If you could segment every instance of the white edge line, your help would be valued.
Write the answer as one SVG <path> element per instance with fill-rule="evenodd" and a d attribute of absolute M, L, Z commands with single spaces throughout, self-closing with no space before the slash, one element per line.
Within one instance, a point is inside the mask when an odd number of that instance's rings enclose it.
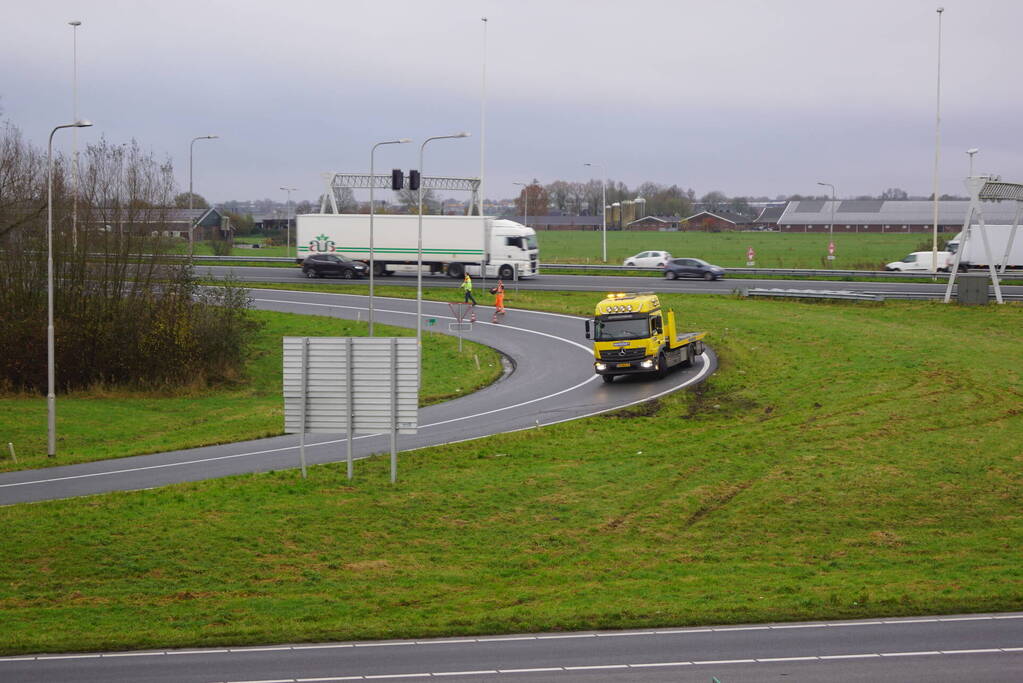
<path fill-rule="evenodd" d="M 834 655 L 824 655 L 818 656 L 822 660 L 848 659 L 863 658 L 878 658 L 882 655 L 875 653 L 864 653 L 860 654 Z"/>
<path fill-rule="evenodd" d="M 731 664 L 756 663 L 756 659 L 732 659 L 728 660 L 711 660 L 693 661 L 692 664 L 697 666 L 704 665 L 718 665 Z"/>
<path fill-rule="evenodd" d="M 508 669 L 499 669 L 497 673 L 527 673 L 550 672 L 559 672 L 564 670 L 560 667 L 545 667 L 541 668 L 530 668 Z"/>
<path fill-rule="evenodd" d="M 607 637 L 615 637 L 638 636 L 655 635 L 655 632 L 651 631 L 644 631 L 640 632 L 634 632 L 612 633 L 595 633 L 596 637 L 600 638 Z"/>
<path fill-rule="evenodd" d="M 880 653 L 882 657 L 898 657 L 921 656 L 931 656 L 944 654 L 940 651 L 914 651 L 910 652 Z"/>
<path fill-rule="evenodd" d="M 986 648 L 984 649 L 973 649 L 951 650 L 940 651 L 946 655 L 967 654 L 997 653 L 1003 651 L 998 648 Z"/>
<path fill-rule="evenodd" d="M 587 670 L 619 669 L 629 668 L 629 664 L 619 664 L 617 665 L 592 665 L 570 666 L 563 667 L 566 671 Z"/>
<path fill-rule="evenodd" d="M 569 634 L 545 635 L 537 636 L 537 640 L 560 639 L 585 638 L 596 638 L 595 634 L 589 633 L 591 634 Z"/>
<path fill-rule="evenodd" d="M 434 676 L 455 676 L 474 675 L 495 674 L 499 671 L 495 669 L 491 669 L 489 670 L 457 671 L 445 672 L 435 672 L 431 674 Z"/>
<path fill-rule="evenodd" d="M 629 668 L 665 667 L 690 666 L 694 663 L 690 661 L 679 661 L 677 662 L 665 662 L 653 663 L 631 664 Z"/>
<path fill-rule="evenodd" d="M 352 648 L 355 644 L 331 644 L 309 645 L 302 645 L 292 646 L 292 650 L 310 650 L 323 649 L 346 648 Z"/>
<path fill-rule="evenodd" d="M 818 657 L 816 656 L 796 656 L 794 657 L 761 658 L 755 660 L 759 663 L 788 662 L 795 661 L 817 661 Z"/>

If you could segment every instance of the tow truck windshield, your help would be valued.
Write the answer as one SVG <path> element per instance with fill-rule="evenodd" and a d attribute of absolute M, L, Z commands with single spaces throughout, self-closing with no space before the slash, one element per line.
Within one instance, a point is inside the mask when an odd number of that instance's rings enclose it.
<path fill-rule="evenodd" d="M 648 338 L 650 334 L 648 317 L 613 320 L 595 320 L 594 329 L 594 341 L 607 341 L 637 339 Z"/>

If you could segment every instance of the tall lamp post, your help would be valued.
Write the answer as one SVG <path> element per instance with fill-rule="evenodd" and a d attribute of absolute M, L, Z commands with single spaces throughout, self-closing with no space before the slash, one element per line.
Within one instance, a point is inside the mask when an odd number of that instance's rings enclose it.
<path fill-rule="evenodd" d="M 412 142 L 408 137 L 394 140 L 380 142 L 373 145 L 371 149 L 370 184 L 370 216 L 369 239 L 369 300 L 368 315 L 369 337 L 374 336 L 374 282 L 375 272 L 374 229 L 374 217 L 375 213 L 374 198 L 375 173 L 374 158 L 376 148 L 382 145 L 401 144 Z"/>
<path fill-rule="evenodd" d="M 524 222 L 528 228 L 528 189 L 530 184 L 518 182 L 515 182 L 514 185 L 521 186 L 523 187 L 524 207 Z"/>
<path fill-rule="evenodd" d="M 591 167 L 596 167 L 601 170 L 602 178 L 601 182 L 602 186 L 602 215 L 602 262 L 607 263 L 606 234 L 606 169 L 603 164 L 585 163 L 584 166 Z"/>
<path fill-rule="evenodd" d="M 216 139 L 220 136 L 214 135 L 194 137 L 190 143 L 189 166 L 189 218 L 190 222 L 189 231 L 189 256 L 193 256 L 194 244 L 194 232 L 195 222 L 190 215 L 193 208 L 193 160 L 194 144 L 197 140 Z"/>
<path fill-rule="evenodd" d="M 72 153 L 72 242 L 73 248 L 77 249 L 77 209 L 78 187 L 78 170 L 77 127 L 73 130 Z M 77 74 L 77 28 L 83 23 L 79 20 L 73 20 L 67 23 L 73 28 L 73 115 L 72 120 L 78 121 Z"/>
<path fill-rule="evenodd" d="M 941 19 L 944 8 L 939 6 L 936 10 L 938 17 L 937 56 L 936 114 L 935 143 L 935 158 L 933 180 L 933 218 L 932 251 L 931 272 L 936 278 L 937 272 L 937 242 L 939 202 L 939 178 L 940 146 L 940 115 L 941 71 Z"/>
<path fill-rule="evenodd" d="M 53 242 L 52 238 L 53 206 L 53 179 L 52 146 L 53 137 L 57 130 L 64 128 L 72 128 L 89 127 L 93 125 L 89 120 L 76 120 L 74 123 L 56 126 L 51 132 L 49 137 L 47 159 L 48 183 L 47 253 L 47 302 L 48 314 L 47 337 L 47 386 L 48 440 L 47 453 L 49 457 L 55 457 L 56 451 L 56 409 L 55 386 L 55 363 L 53 301 Z"/>
<path fill-rule="evenodd" d="M 417 295 L 416 318 L 416 339 L 417 347 L 421 358 L 422 350 L 422 227 L 423 205 L 423 194 L 422 185 L 425 180 L 425 175 L 423 171 L 423 158 L 426 145 L 433 140 L 463 138 L 470 137 L 469 133 L 463 131 L 452 135 L 435 136 L 426 138 L 420 148 L 419 162 L 420 182 L 418 193 L 418 220 L 417 243 Z"/>
<path fill-rule="evenodd" d="M 291 214 L 290 210 L 291 202 L 290 195 L 292 191 L 297 191 L 299 188 L 285 187 L 280 187 L 279 189 L 287 193 L 286 208 L 286 256 L 291 256 L 291 252 L 290 248 L 291 242 Z"/>
<path fill-rule="evenodd" d="M 979 152 L 979 148 L 970 148 L 966 153 L 969 157 L 969 176 L 973 178 L 973 158 L 975 154 Z"/>
<path fill-rule="evenodd" d="M 829 242 L 833 245 L 833 233 L 836 198 L 835 186 L 833 184 L 822 182 L 817 182 L 818 185 L 830 187 L 832 192 L 831 213 L 831 221 L 829 225 Z M 833 256 L 831 253 L 829 256 Z"/>

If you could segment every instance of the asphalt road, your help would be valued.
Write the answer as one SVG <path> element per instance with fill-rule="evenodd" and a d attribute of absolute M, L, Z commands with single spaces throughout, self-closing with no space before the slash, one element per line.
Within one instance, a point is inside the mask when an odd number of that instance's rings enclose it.
<path fill-rule="evenodd" d="M 496 383 L 472 395 L 419 410 L 419 434 L 398 437 L 399 451 L 477 438 L 493 434 L 538 427 L 620 408 L 651 399 L 702 381 L 716 368 L 716 358 L 710 349 L 690 368 L 677 368 L 663 379 L 640 376 L 621 378 L 607 386 L 592 371 L 592 348 L 584 337 L 583 319 L 572 316 L 510 309 L 501 325 L 489 322 L 493 309 L 482 305 L 478 322 L 463 337 L 499 349 L 513 364 L 515 370 Z M 119 490 L 134 490 L 240 474 L 292 468 L 299 466 L 298 435 L 287 436 L 120 459 L 0 474 L 0 505 L 88 495 Z M 256 307 L 272 310 L 365 319 L 366 296 L 253 289 Z M 306 459 L 311 464 L 345 460 L 345 435 L 307 435 Z M 407 327 L 415 327 L 415 300 L 377 298 L 375 305 L 377 322 Z M 448 303 L 424 302 L 424 329 L 447 333 L 452 314 Z M 356 458 L 389 451 L 389 435 L 356 435 L 352 447 Z"/>
<path fill-rule="evenodd" d="M 1010 614 L 777 624 L 628 631 L 528 634 L 471 638 L 278 645 L 261 647 L 49 655 L 0 658 L 0 679 L 7 683 L 134 681 L 158 683 L 283 683 L 287 682 L 443 679 L 471 683 L 498 681 L 511 683 L 636 681 L 641 682 L 719 681 L 726 683 L 745 681 L 1019 681 L 1023 676 L 1023 614 Z"/>
<path fill-rule="evenodd" d="M 652 290 L 665 293 L 730 294 L 740 288 L 772 288 L 810 290 L 845 290 L 881 294 L 888 298 L 937 298 L 945 296 L 946 280 L 929 283 L 891 281 L 883 282 L 863 282 L 727 278 L 710 282 L 692 279 L 668 280 L 663 278 L 603 275 L 554 275 L 542 274 L 534 278 L 524 279 L 514 284 L 504 283 L 513 291 L 515 287 L 530 290 L 555 291 L 639 291 Z M 231 273 L 241 281 L 282 283 L 309 282 L 347 282 L 335 279 L 307 280 L 297 268 L 204 266 L 197 266 L 197 273 L 203 277 L 222 278 Z M 416 286 L 415 276 L 375 277 L 375 283 L 381 285 Z M 461 282 L 441 275 L 423 277 L 424 287 L 457 287 Z M 1003 295 L 1023 296 L 1023 285 L 1002 285 Z M 483 288 L 481 281 L 476 281 L 477 288 Z M 366 284 L 367 280 L 358 280 L 359 284 Z M 957 284 L 953 291 L 953 301 L 956 294 Z"/>

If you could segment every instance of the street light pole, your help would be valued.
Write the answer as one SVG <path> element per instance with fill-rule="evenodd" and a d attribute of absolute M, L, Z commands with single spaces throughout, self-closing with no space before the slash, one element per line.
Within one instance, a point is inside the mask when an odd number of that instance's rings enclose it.
<path fill-rule="evenodd" d="M 426 138 L 420 147 L 419 162 L 420 183 L 418 191 L 418 219 L 417 242 L 417 296 L 416 319 L 416 338 L 417 348 L 420 354 L 420 360 L 422 353 L 422 227 L 423 205 L 423 184 L 425 177 L 423 170 L 423 158 L 426 145 L 433 140 L 461 138 L 469 137 L 469 133 L 464 131 L 452 135 L 436 136 Z"/>
<path fill-rule="evenodd" d="M 607 263 L 606 232 L 606 169 L 603 164 L 586 163 L 583 165 L 590 167 L 596 167 L 600 168 L 602 176 L 601 185 L 602 183 L 602 262 Z"/>
<path fill-rule="evenodd" d="M 291 251 L 290 247 L 291 243 L 291 214 L 290 210 L 291 202 L 290 195 L 292 191 L 297 191 L 299 188 L 285 187 L 279 187 L 280 190 L 286 191 L 287 195 L 286 208 L 286 256 L 291 256 Z"/>
<path fill-rule="evenodd" d="M 47 159 L 48 185 L 47 248 L 47 307 L 48 313 L 47 336 L 47 398 L 48 430 L 47 453 L 49 457 L 56 457 L 56 409 L 55 386 L 55 356 L 53 302 L 53 242 L 52 238 L 53 208 L 53 179 L 52 146 L 53 137 L 58 129 L 88 127 L 94 125 L 88 120 L 77 120 L 71 124 L 59 125 L 52 130 L 49 137 Z"/>
<path fill-rule="evenodd" d="M 77 126 L 74 126 L 73 134 L 72 161 L 72 242 L 73 248 L 77 250 L 77 209 L 78 187 L 78 171 Z M 83 23 L 78 20 L 73 20 L 68 23 L 73 29 L 73 121 L 78 121 L 77 101 L 77 27 Z"/>
<path fill-rule="evenodd" d="M 972 148 L 966 151 L 969 156 L 969 164 L 970 162 L 969 171 L 969 176 L 973 178 L 973 158 L 975 154 L 979 152 L 979 148 Z"/>
<path fill-rule="evenodd" d="M 215 139 L 220 136 L 214 135 L 208 135 L 193 138 L 190 143 L 189 166 L 189 219 L 190 223 L 189 230 L 189 256 L 193 256 L 194 244 L 193 234 L 194 232 L 195 222 L 191 216 L 191 212 L 193 208 L 193 154 L 195 141 L 206 139 Z"/>
<path fill-rule="evenodd" d="M 370 337 L 374 337 L 374 284 L 375 272 L 374 229 L 374 216 L 375 212 L 374 201 L 375 170 L 374 159 L 376 148 L 383 145 L 410 143 L 412 139 L 402 138 L 395 140 L 380 142 L 373 145 L 371 149 L 370 184 L 370 215 L 369 238 L 369 296 L 368 319 L 368 333 Z"/>
<path fill-rule="evenodd" d="M 941 20 L 944 7 L 938 7 L 936 11 L 938 16 L 937 65 L 936 105 L 935 156 L 933 183 L 933 220 L 931 272 L 936 278 L 937 272 L 937 243 L 939 200 L 939 177 L 940 145 L 940 109 L 941 77 Z"/>
<path fill-rule="evenodd" d="M 515 182 L 514 185 L 521 186 L 523 187 L 524 207 L 524 222 L 527 228 L 528 226 L 528 192 L 529 184 L 525 183 Z"/>
<path fill-rule="evenodd" d="M 829 242 L 833 245 L 833 233 L 836 198 L 835 186 L 829 183 L 817 182 L 818 185 L 830 187 L 832 192 L 831 213 L 831 221 L 829 227 Z M 832 256 L 830 252 L 828 256 Z"/>

